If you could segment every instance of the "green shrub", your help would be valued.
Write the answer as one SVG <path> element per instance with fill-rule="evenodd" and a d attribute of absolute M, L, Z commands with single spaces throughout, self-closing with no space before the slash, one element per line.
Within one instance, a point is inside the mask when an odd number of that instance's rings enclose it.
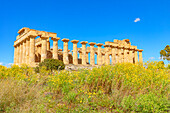
<path fill-rule="evenodd" d="M 170 69 L 170 64 L 168 64 L 167 69 Z"/>
<path fill-rule="evenodd" d="M 60 60 L 54 59 L 45 59 L 43 62 L 39 63 L 39 68 L 43 67 L 44 66 L 45 66 L 47 70 L 52 70 L 50 71 L 55 70 L 63 70 L 65 67 L 64 63 Z M 36 70 L 37 70 L 37 69 L 36 68 Z"/>
<path fill-rule="evenodd" d="M 52 113 L 58 112 L 63 113 L 63 112 L 76 113 L 95 113 L 99 112 L 101 113 L 105 112 L 112 113 L 137 113 L 167 113 L 170 107 L 169 100 L 169 96 L 170 70 L 164 67 L 162 63 L 154 62 L 148 62 L 144 66 L 136 64 L 125 63 L 119 64 L 112 66 L 111 65 L 93 68 L 92 70 L 84 69 L 86 70 L 70 71 L 53 71 L 53 74 L 49 74 L 51 70 L 47 70 L 47 67 L 43 65 L 39 70 L 39 73 L 34 73 L 33 68 L 23 65 L 21 67 L 14 65 L 8 68 L 6 67 L 0 66 L 0 112 L 9 113 L 47 113 L 45 112 Z"/>

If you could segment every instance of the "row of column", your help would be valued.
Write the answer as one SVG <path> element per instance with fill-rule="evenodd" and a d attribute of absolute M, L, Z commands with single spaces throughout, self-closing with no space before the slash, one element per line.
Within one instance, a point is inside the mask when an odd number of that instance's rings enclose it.
<path fill-rule="evenodd" d="M 35 50 L 34 50 L 32 46 L 34 45 L 35 41 L 34 37 L 32 37 L 28 38 L 30 37 L 27 38 L 18 44 L 13 47 L 15 47 L 14 52 L 14 64 L 20 65 L 20 64 L 24 63 L 28 64 L 32 61 L 33 61 L 35 60 L 31 57 L 35 55 L 33 54 Z"/>
<path fill-rule="evenodd" d="M 100 47 L 104 44 L 98 43 L 100 44 L 93 43 L 95 42 L 91 42 L 89 43 L 90 47 L 90 63 L 93 67 L 95 64 L 95 56 L 94 45 L 96 45 L 98 46 L 97 59 L 97 64 L 100 65 L 106 64 L 109 65 L 110 63 L 110 57 L 109 48 L 111 48 L 112 62 L 113 65 L 117 63 L 127 62 L 134 63 L 138 63 L 138 54 L 137 52 L 139 51 L 139 62 L 142 63 L 143 63 L 142 54 L 142 50 L 136 50 L 138 49 L 136 48 L 119 46 L 115 45 L 104 45 L 105 49 L 105 54 L 102 53 L 102 48 Z M 88 62 L 88 52 L 86 50 L 86 44 L 89 42 L 85 41 L 83 41 L 79 43 L 83 44 L 82 45 L 82 51 L 79 51 L 79 56 L 82 60 L 82 65 L 86 65 Z M 76 40 L 72 40 L 71 42 L 73 43 L 73 64 L 76 65 L 78 64 L 78 52 L 77 43 L 80 41 Z M 69 39 L 64 39 L 62 40 L 64 43 L 64 47 L 63 58 L 64 64 L 69 64 L 68 55 L 68 45 Z"/>
<path fill-rule="evenodd" d="M 32 65 L 36 64 L 35 63 L 35 38 L 38 36 L 30 36 L 28 37 L 24 40 L 22 41 L 18 44 L 13 47 L 15 47 L 14 52 L 14 64 L 20 65 L 20 64 L 24 63 Z M 41 45 L 42 43 L 41 50 L 41 61 L 42 61 L 47 58 L 47 49 L 48 51 L 50 46 L 48 41 L 46 40 L 50 38 L 49 37 L 43 36 L 39 37 L 41 38 Z M 54 59 L 58 59 L 58 41 L 60 38 L 55 37 L 53 38 L 52 36 L 53 44 L 53 57 Z"/>
<path fill-rule="evenodd" d="M 139 62 L 143 63 L 142 54 L 142 50 L 136 50 L 138 49 L 136 48 L 119 46 L 115 45 L 104 45 L 105 49 L 105 53 L 102 52 L 102 48 L 101 48 L 103 44 L 99 43 L 100 44 L 93 43 L 95 42 L 91 42 L 89 43 L 90 47 L 90 63 L 93 67 L 95 64 L 95 54 L 94 45 L 96 45 L 98 46 L 97 55 L 97 64 L 100 65 L 106 64 L 109 65 L 110 63 L 110 53 L 112 56 L 112 63 L 113 65 L 117 63 L 128 62 L 132 63 L 135 61 L 136 64 L 138 61 L 138 54 L 137 52 L 139 51 Z M 19 45 L 13 46 L 15 47 L 14 58 L 14 63 L 19 65 L 23 63 L 33 65 L 34 62 L 35 64 L 35 40 L 36 36 L 30 36 L 27 38 L 18 44 Z M 47 50 L 50 48 L 47 46 L 50 46 L 47 40 L 50 37 L 42 36 L 41 37 L 41 45 L 42 43 L 41 50 L 41 61 L 42 61 L 47 58 Z M 89 61 L 88 60 L 88 53 L 86 49 L 86 44 L 88 43 L 87 41 L 84 41 L 80 42 L 82 45 L 82 51 L 81 51 L 79 56 L 82 60 L 82 65 L 86 65 Z M 64 64 L 69 64 L 68 51 L 68 45 L 69 39 L 62 39 L 64 48 L 63 53 L 63 60 Z M 78 64 L 78 52 L 77 43 L 80 41 L 76 40 L 72 40 L 71 42 L 73 43 L 73 64 L 76 65 Z M 55 37 L 50 38 L 53 40 L 53 57 L 54 59 L 58 59 L 58 41 L 60 38 Z M 110 47 L 111 49 L 111 54 L 110 51 Z"/>

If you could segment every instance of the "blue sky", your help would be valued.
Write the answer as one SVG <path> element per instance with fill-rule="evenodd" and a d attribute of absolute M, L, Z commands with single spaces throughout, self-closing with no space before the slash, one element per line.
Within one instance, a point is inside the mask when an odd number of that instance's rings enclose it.
<path fill-rule="evenodd" d="M 15 0 L 0 0 L 0 59 L 0 63 L 4 65 L 8 65 L 9 63 L 13 63 L 13 50 L 14 52 L 13 44 L 15 40 L 17 35 L 17 31 L 23 27 L 28 27 L 32 29 L 40 30 L 57 33 L 57 36 L 61 38 L 68 38 L 71 40 L 76 39 L 82 41 L 94 42 L 99 43 L 103 43 L 106 41 L 112 41 L 115 39 L 130 39 L 132 45 L 137 45 L 138 49 L 143 49 L 143 55 L 144 61 L 153 60 L 159 60 L 159 51 L 165 47 L 166 45 L 170 44 L 170 0 L 47 0 L 31 0 L 27 1 Z M 134 22 L 135 18 L 140 18 L 140 21 Z M 72 44 L 73 43 L 69 42 L 69 48 L 72 49 Z M 60 39 L 59 45 L 62 49 L 62 43 Z M 79 48 L 82 44 L 78 44 Z"/>

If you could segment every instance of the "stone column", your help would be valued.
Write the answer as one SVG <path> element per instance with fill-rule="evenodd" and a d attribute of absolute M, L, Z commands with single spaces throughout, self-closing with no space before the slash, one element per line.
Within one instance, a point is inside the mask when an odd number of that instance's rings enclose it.
<path fill-rule="evenodd" d="M 100 47 L 104 44 L 99 43 L 95 45 L 99 46 L 98 47 L 98 54 L 97 58 L 98 59 L 97 62 L 98 60 L 97 64 L 99 65 L 102 65 L 102 48 Z"/>
<path fill-rule="evenodd" d="M 105 49 L 105 64 L 108 65 L 110 64 L 109 51 L 109 45 L 104 45 Z"/>
<path fill-rule="evenodd" d="M 86 45 L 88 42 L 87 41 L 83 41 L 79 43 L 83 44 L 82 45 L 82 64 L 85 65 L 86 65 Z"/>
<path fill-rule="evenodd" d="M 26 41 L 24 39 L 23 44 L 23 52 L 22 59 L 22 63 L 27 63 L 25 62 L 26 58 Z"/>
<path fill-rule="evenodd" d="M 17 45 L 14 45 L 14 63 L 16 66 L 17 62 Z"/>
<path fill-rule="evenodd" d="M 112 65 L 115 65 L 116 63 L 116 54 L 117 44 L 112 44 L 111 46 L 112 58 Z"/>
<path fill-rule="evenodd" d="M 106 64 L 105 63 L 105 53 L 103 51 L 102 56 L 102 65 Z"/>
<path fill-rule="evenodd" d="M 77 51 L 79 52 L 79 59 L 83 60 L 82 59 L 82 51 L 81 50 Z"/>
<path fill-rule="evenodd" d="M 19 46 L 17 45 L 15 45 L 15 50 L 14 54 L 15 52 L 14 62 L 15 60 L 14 64 L 17 65 L 18 65 L 19 59 L 19 55 L 18 57 L 19 53 Z"/>
<path fill-rule="evenodd" d="M 119 53 L 118 51 L 119 59 L 119 63 L 123 63 L 123 57 L 124 59 L 123 54 L 123 46 L 120 45 L 118 48 Z"/>
<path fill-rule="evenodd" d="M 128 61 L 128 53 L 127 55 L 128 51 L 128 47 L 126 46 L 124 46 L 124 62 L 127 63 Z"/>
<path fill-rule="evenodd" d="M 95 66 L 95 57 L 94 54 L 95 56 L 94 51 L 94 45 L 97 43 L 91 42 L 89 43 L 90 47 L 90 64 L 93 66 Z"/>
<path fill-rule="evenodd" d="M 78 53 L 77 42 L 78 44 L 79 40 L 73 40 L 71 41 L 73 44 L 73 63 L 74 65 L 78 65 Z"/>
<path fill-rule="evenodd" d="M 90 53 L 86 51 L 86 63 L 89 63 L 89 56 L 88 53 Z"/>
<path fill-rule="evenodd" d="M 135 63 L 138 63 L 138 51 L 137 46 L 135 46 L 134 51 L 134 53 Z"/>
<path fill-rule="evenodd" d="M 138 50 L 139 52 L 139 63 L 143 63 L 142 51 L 144 50 Z"/>
<path fill-rule="evenodd" d="M 51 42 L 47 41 L 47 49 L 49 52 L 50 48 L 50 43 Z"/>
<path fill-rule="evenodd" d="M 36 37 L 32 36 L 30 38 L 30 48 L 29 55 L 30 59 L 29 57 L 30 65 L 34 65 L 35 61 L 35 38 Z"/>
<path fill-rule="evenodd" d="M 69 39 L 62 39 L 63 43 L 64 41 L 63 47 L 64 45 L 63 49 L 64 47 L 63 56 L 63 60 L 64 64 L 69 64 L 68 53 L 68 45 Z"/>
<path fill-rule="evenodd" d="M 41 62 L 45 60 L 44 59 L 48 58 L 47 57 L 47 41 L 48 37 L 44 36 L 41 36 L 42 47 L 41 50 Z"/>
<path fill-rule="evenodd" d="M 20 65 L 20 52 L 21 46 L 22 45 L 18 44 L 18 65 Z"/>
<path fill-rule="evenodd" d="M 134 51 L 133 47 L 130 47 L 129 52 L 129 63 L 133 63 L 133 49 Z"/>
<path fill-rule="evenodd" d="M 115 63 L 118 63 L 119 58 L 118 57 L 118 43 L 117 46 L 115 48 Z"/>
<path fill-rule="evenodd" d="M 97 56 L 97 66 L 98 64 L 99 60 L 98 62 L 99 59 L 98 56 L 98 52 L 95 51 L 95 55 Z"/>
<path fill-rule="evenodd" d="M 29 56 L 30 44 L 30 39 L 28 37 L 26 40 L 26 64 L 29 64 Z"/>
<path fill-rule="evenodd" d="M 61 38 L 57 37 L 59 38 L 54 37 L 53 39 L 52 37 L 53 43 L 53 57 L 54 59 L 58 59 L 58 40 Z"/>
<path fill-rule="evenodd" d="M 127 47 L 126 45 L 127 52 L 126 57 L 127 55 L 126 60 L 126 62 L 129 63 L 130 62 L 129 59 L 130 55 L 129 54 L 130 47 L 128 47 L 131 45 L 128 45 Z"/>
<path fill-rule="evenodd" d="M 22 63 L 23 55 L 23 42 L 21 42 L 20 47 L 20 60 L 19 58 L 20 62 L 19 60 L 20 64 L 20 66 L 23 62 Z"/>

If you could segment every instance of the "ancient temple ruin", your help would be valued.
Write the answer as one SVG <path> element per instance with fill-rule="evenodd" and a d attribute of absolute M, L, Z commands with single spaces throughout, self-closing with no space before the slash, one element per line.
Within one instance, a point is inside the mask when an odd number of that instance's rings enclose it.
<path fill-rule="evenodd" d="M 40 62 L 47 58 L 50 58 L 62 60 L 64 64 L 85 65 L 96 66 L 107 65 L 111 64 L 114 65 L 117 63 L 129 62 L 130 63 L 143 63 L 142 53 L 143 49 L 137 49 L 137 46 L 132 46 L 129 40 L 130 39 L 118 40 L 116 39 L 112 42 L 108 41 L 103 44 L 101 43 L 96 44 L 95 42 L 91 42 L 89 43 L 86 41 L 82 41 L 80 42 L 82 46 L 81 48 L 76 47 L 78 42 L 79 44 L 79 40 L 71 40 L 71 41 L 73 45 L 73 49 L 71 52 L 68 48 L 68 45 L 69 39 L 62 39 L 63 43 L 63 49 L 58 49 L 58 40 L 60 40 L 56 33 L 41 31 L 31 29 L 24 27 L 18 31 L 19 35 L 17 37 L 15 42 L 14 43 L 14 64 L 19 65 L 23 64 L 24 63 L 34 67 Z M 53 41 L 53 48 L 50 48 L 50 37 Z M 87 47 L 87 43 L 89 46 L 91 47 Z M 94 58 L 96 54 L 97 58 Z M 93 47 L 96 45 L 98 47 Z M 38 37 L 40 38 L 35 38 Z M 96 63 L 94 62 L 97 61 Z"/>

